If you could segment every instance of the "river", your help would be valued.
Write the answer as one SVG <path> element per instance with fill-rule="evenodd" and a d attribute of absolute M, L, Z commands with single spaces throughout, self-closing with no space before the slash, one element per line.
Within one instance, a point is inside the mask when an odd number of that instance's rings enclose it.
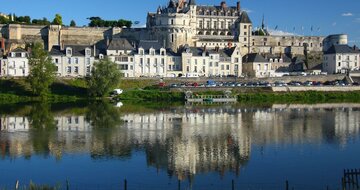
<path fill-rule="evenodd" d="M 0 188 L 13 188 L 17 179 L 22 186 L 32 181 L 37 184 L 47 184 L 65 189 L 67 180 L 70 189 L 123 189 L 126 178 L 128 189 L 189 189 L 231 189 L 233 179 L 235 189 L 285 189 L 285 181 L 288 180 L 290 189 L 340 189 L 344 169 L 360 168 L 360 104 L 340 104 L 282 105 L 278 104 L 268 105 L 217 105 L 209 106 L 126 103 L 113 104 L 101 102 L 88 103 L 54 104 L 0 105 Z"/>

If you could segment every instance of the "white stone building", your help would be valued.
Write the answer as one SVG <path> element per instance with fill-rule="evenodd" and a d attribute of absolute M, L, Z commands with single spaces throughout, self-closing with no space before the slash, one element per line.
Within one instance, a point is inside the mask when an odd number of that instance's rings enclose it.
<path fill-rule="evenodd" d="M 114 38 L 110 43 L 106 51 L 106 54 L 109 59 L 117 64 L 118 68 L 122 73 L 124 77 L 135 77 L 134 60 L 135 47 L 125 38 Z"/>
<path fill-rule="evenodd" d="M 272 64 L 262 56 L 260 54 L 252 53 L 253 54 L 248 54 L 243 57 L 243 72 L 246 76 L 251 77 L 262 78 L 266 77 L 270 77 L 274 75 L 274 70 L 272 70 Z"/>
<path fill-rule="evenodd" d="M 353 70 L 359 70 L 360 60 L 360 53 L 359 49 L 354 46 L 355 47 L 350 47 L 347 45 L 333 45 L 333 46 L 328 49 L 328 50 L 324 52 L 323 63 L 323 71 L 328 73 L 329 74 L 342 73 L 346 73 Z"/>
<path fill-rule="evenodd" d="M 207 50 L 205 46 L 204 48 L 191 47 L 189 48 L 185 48 L 183 52 L 181 57 L 182 61 L 182 72 L 183 76 L 187 77 L 206 76 L 204 77 L 219 76 L 227 76 L 231 75 L 236 76 L 241 76 L 242 72 L 242 64 L 241 59 L 240 48 L 236 47 L 221 49 L 217 47 L 217 48 L 211 50 Z"/>
<path fill-rule="evenodd" d="M 29 56 L 28 52 L 20 48 L 18 48 L 9 52 L 7 57 L 1 60 L 1 76 L 8 77 L 25 77 L 29 75 L 29 63 L 28 56 Z"/>
<path fill-rule="evenodd" d="M 50 54 L 55 65 L 57 69 L 57 75 L 61 77 L 84 77 L 90 75 L 94 63 L 96 58 L 102 59 L 104 54 L 101 54 L 99 50 L 94 46 L 67 45 L 62 48 L 59 46 L 53 46 L 51 50 Z"/>

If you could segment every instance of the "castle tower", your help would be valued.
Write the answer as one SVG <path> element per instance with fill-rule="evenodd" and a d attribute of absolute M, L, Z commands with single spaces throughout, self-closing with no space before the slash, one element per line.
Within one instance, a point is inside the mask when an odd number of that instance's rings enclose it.
<path fill-rule="evenodd" d="M 193 43 L 192 42 L 193 35 L 195 30 L 191 28 L 196 28 L 196 6 L 194 0 L 190 1 L 189 4 L 183 3 L 177 4 L 174 0 L 170 0 L 168 6 L 157 10 L 156 14 L 151 14 L 151 18 L 152 24 L 148 24 L 151 26 L 151 33 L 150 35 L 152 39 L 156 39 L 163 44 L 165 48 L 170 48 L 176 52 L 181 45 Z"/>
<path fill-rule="evenodd" d="M 246 11 L 243 11 L 236 22 L 236 30 L 237 34 L 235 37 L 236 39 L 235 40 L 239 42 L 239 46 L 241 47 L 241 52 L 247 54 L 251 52 L 251 48 L 252 32 L 252 23 Z"/>

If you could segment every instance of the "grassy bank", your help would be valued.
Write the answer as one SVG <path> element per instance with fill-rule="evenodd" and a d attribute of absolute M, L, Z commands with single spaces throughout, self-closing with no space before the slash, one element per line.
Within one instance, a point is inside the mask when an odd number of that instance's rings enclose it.
<path fill-rule="evenodd" d="M 0 104 L 10 103 L 29 102 L 36 102 L 44 100 L 32 94 L 29 84 L 23 79 L 0 79 Z M 85 80 L 79 79 L 74 79 L 70 80 L 56 80 L 50 88 L 51 90 L 51 95 L 47 99 L 47 101 L 52 102 L 71 102 L 79 100 L 88 98 L 87 93 L 87 89 Z"/>
<path fill-rule="evenodd" d="M 360 91 L 352 92 L 320 92 L 308 91 L 306 92 L 292 92 L 288 93 L 286 92 L 282 93 L 278 92 L 259 92 L 237 93 L 233 94 L 238 96 L 238 101 L 241 103 L 303 103 L 342 102 L 360 102 Z M 158 90 L 130 90 L 125 92 L 117 98 L 120 100 L 143 101 L 157 101 L 155 102 L 164 101 L 185 101 L 185 94 L 182 92 L 174 92 Z M 202 95 L 219 95 L 224 94 L 221 92 L 205 91 L 207 92 L 197 92 L 197 94 Z"/>

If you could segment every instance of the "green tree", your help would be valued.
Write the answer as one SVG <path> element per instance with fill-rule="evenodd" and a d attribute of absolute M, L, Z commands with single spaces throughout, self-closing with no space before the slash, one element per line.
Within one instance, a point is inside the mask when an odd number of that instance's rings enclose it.
<path fill-rule="evenodd" d="M 43 49 L 43 45 L 42 44 L 37 42 L 32 46 L 31 50 L 31 54 L 29 60 L 29 64 L 31 68 L 30 73 L 28 78 L 28 82 L 30 83 L 32 91 L 35 95 L 41 96 L 42 98 L 46 98 L 50 93 L 50 92 L 49 88 L 54 81 L 55 79 L 55 74 L 56 68 L 54 64 L 52 62 L 51 58 L 48 54 L 48 52 Z"/>
<path fill-rule="evenodd" d="M 54 19 L 52 23 L 52 24 L 57 25 L 63 25 L 62 16 L 60 14 L 56 14 Z"/>
<path fill-rule="evenodd" d="M 111 91 L 120 81 L 121 74 L 119 70 L 117 68 L 116 64 L 108 59 L 103 59 L 98 62 L 94 63 L 94 67 L 88 80 L 89 91 L 89 95 L 95 97 L 103 97 Z"/>
<path fill-rule="evenodd" d="M 76 27 L 76 22 L 73 20 L 71 20 L 70 25 L 72 27 Z"/>

